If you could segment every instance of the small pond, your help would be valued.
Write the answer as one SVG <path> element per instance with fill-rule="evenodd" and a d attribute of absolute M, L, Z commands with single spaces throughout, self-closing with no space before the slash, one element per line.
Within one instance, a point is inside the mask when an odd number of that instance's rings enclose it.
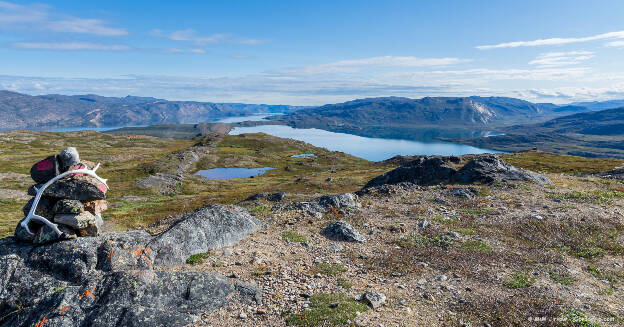
<path fill-rule="evenodd" d="M 244 178 L 248 178 L 262 175 L 269 170 L 276 169 L 271 167 L 266 167 L 262 168 L 218 168 L 203 170 L 199 170 L 195 175 L 204 177 L 210 179 L 223 179 Z"/>
<path fill-rule="evenodd" d="M 302 154 L 294 155 L 290 156 L 296 158 L 301 158 L 306 159 L 315 157 L 315 154 L 308 153 L 304 153 Z"/>

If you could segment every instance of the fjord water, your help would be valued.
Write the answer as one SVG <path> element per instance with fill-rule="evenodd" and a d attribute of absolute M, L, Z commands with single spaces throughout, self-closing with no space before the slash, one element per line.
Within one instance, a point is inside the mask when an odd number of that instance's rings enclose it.
<path fill-rule="evenodd" d="M 319 147 L 323 147 L 333 151 L 340 151 L 372 161 L 379 161 L 391 158 L 396 155 L 457 155 L 481 153 L 499 153 L 500 151 L 479 148 L 471 146 L 433 140 L 422 141 L 365 137 L 350 134 L 333 132 L 317 129 L 297 129 L 282 125 L 263 125 L 252 127 L 236 127 L 229 134 L 234 135 L 260 132 L 279 137 L 300 140 Z"/>

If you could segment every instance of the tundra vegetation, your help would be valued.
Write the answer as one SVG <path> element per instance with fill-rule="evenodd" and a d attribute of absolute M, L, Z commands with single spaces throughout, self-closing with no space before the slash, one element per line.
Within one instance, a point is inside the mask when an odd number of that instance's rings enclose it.
<path fill-rule="evenodd" d="M 532 170 L 552 180 L 552 184 L 517 181 L 475 185 L 388 185 L 358 192 L 358 205 L 324 209 L 315 215 L 309 203 L 322 195 L 360 191 L 368 181 L 399 166 L 396 161 L 371 162 L 348 155 L 319 148 L 302 142 L 259 134 L 212 136 L 187 141 L 143 136 L 108 135 L 89 131 L 61 133 L 15 131 L 0 134 L 0 190 L 24 190 L 30 186 L 27 175 L 32 163 L 68 146 L 76 146 L 83 157 L 103 164 L 97 174 L 109 179 L 109 210 L 104 213 L 105 229 L 116 230 L 150 226 L 150 230 L 158 230 L 158 222 L 172 215 L 215 203 L 240 205 L 267 225 L 233 246 L 190 256 L 180 270 L 214 272 L 264 287 L 263 304 L 230 303 L 221 309 L 205 312 L 193 326 L 271 325 L 314 326 L 368 325 L 403 326 L 469 325 L 514 326 L 621 326 L 624 322 L 624 186 L 622 180 L 601 178 L 591 174 L 624 166 L 624 160 L 579 158 L 533 151 L 501 155 L 503 159 L 517 167 Z M 165 194 L 135 184 L 149 175 L 175 173 L 180 165 L 177 154 L 199 145 L 209 151 L 182 173 L 174 189 Z M 9 236 L 20 218 L 25 201 L 2 191 L 0 202 L 0 236 Z M 192 174 L 199 169 L 276 167 L 253 179 L 209 180 Z M 346 221 L 368 239 L 365 243 L 339 241 L 325 237 L 321 231 L 336 219 Z M 355 298 L 369 289 L 379 290 L 388 298 L 375 310 Z M 273 200 L 269 196 L 247 199 L 256 193 L 286 192 L 285 199 Z M 466 197 L 454 195 L 457 188 L 471 189 Z M 311 158 L 292 158 L 292 154 L 313 153 Z"/>

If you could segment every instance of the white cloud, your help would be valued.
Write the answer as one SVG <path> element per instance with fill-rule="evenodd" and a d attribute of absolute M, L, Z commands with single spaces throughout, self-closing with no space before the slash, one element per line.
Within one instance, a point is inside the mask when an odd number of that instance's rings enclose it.
<path fill-rule="evenodd" d="M 501 48 L 529 47 L 549 45 L 558 45 L 574 43 L 579 43 L 600 40 L 617 39 L 624 38 L 624 31 L 617 31 L 613 32 L 605 33 L 587 37 L 554 38 L 542 39 L 535 40 L 529 41 L 520 41 L 503 43 L 492 45 L 486 45 L 478 46 L 475 48 L 482 50 Z"/>
<path fill-rule="evenodd" d="M 65 51 L 88 50 L 93 51 L 93 50 L 116 51 L 125 51 L 133 49 L 126 45 L 110 45 L 87 42 L 60 42 L 56 43 L 52 42 L 17 42 L 11 44 L 12 47 L 21 49 L 36 50 L 48 50 Z"/>
<path fill-rule="evenodd" d="M 0 0 L 0 29 L 17 30 L 42 30 L 65 33 L 69 33 L 88 34 L 102 36 L 117 36 L 129 34 L 126 29 L 120 28 L 109 27 L 106 22 L 100 19 L 93 19 L 81 18 L 54 12 L 50 6 L 38 4 L 26 5 L 17 4 Z"/>
<path fill-rule="evenodd" d="M 424 67 L 447 66 L 469 61 L 470 60 L 455 58 L 421 58 L 409 56 L 402 57 L 398 56 L 380 56 L 360 59 L 344 60 L 326 64 L 302 67 L 288 68 L 271 71 L 271 73 L 278 74 L 313 75 L 317 74 L 338 73 L 352 73 L 357 72 L 366 67 Z"/>
<path fill-rule="evenodd" d="M 2 1 L 0 1 L 0 26 L 14 24 L 27 23 L 40 22 L 48 18 L 48 13 L 49 7 L 42 5 L 23 5 Z"/>
<path fill-rule="evenodd" d="M 170 53 L 188 53 L 203 54 L 207 53 L 206 50 L 200 48 L 186 49 L 174 48 L 170 48 L 168 49 L 167 49 L 163 52 Z"/>
<path fill-rule="evenodd" d="M 254 39 L 241 39 L 243 40 L 239 40 L 235 43 L 238 43 L 248 45 L 258 45 L 266 43 L 266 40 Z"/>
<path fill-rule="evenodd" d="M 537 58 L 529 62 L 530 65 L 535 65 L 543 67 L 554 67 L 578 64 L 595 57 L 594 53 L 589 51 L 573 51 L 569 52 L 552 52 L 544 53 L 540 54 Z"/>
<path fill-rule="evenodd" d="M 99 19 L 90 19 L 72 18 L 63 20 L 53 21 L 48 24 L 48 29 L 54 31 L 61 32 L 85 34 L 89 34 L 103 36 L 119 36 L 128 34 L 128 32 L 124 29 L 105 26 L 105 22 Z"/>
<path fill-rule="evenodd" d="M 229 36 L 225 34 L 214 34 L 207 36 L 202 36 L 198 35 L 194 29 L 189 29 L 179 30 L 169 33 L 167 33 L 159 29 L 151 30 L 151 34 L 155 36 L 164 37 L 176 41 L 186 41 L 191 42 L 198 45 L 203 45 L 220 42 L 226 39 Z"/>
<path fill-rule="evenodd" d="M 611 47 L 624 47 L 624 41 L 612 41 L 607 43 L 606 46 Z"/>

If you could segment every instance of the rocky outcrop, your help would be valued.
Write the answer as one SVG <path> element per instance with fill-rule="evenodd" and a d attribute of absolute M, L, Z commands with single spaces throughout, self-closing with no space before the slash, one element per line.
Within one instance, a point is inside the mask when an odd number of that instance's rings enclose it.
<path fill-rule="evenodd" d="M 530 181 L 542 184 L 552 183 L 549 179 L 524 169 L 519 169 L 504 161 L 496 155 L 486 154 L 462 157 L 452 156 L 428 156 L 420 157 L 415 160 L 373 179 L 366 184 L 364 188 L 376 187 L 387 184 L 412 183 L 419 185 L 434 185 L 442 183 L 457 183 L 462 184 L 485 183 L 513 181 L 511 180 Z"/>
<path fill-rule="evenodd" d="M 480 155 L 471 160 L 454 174 L 450 179 L 451 182 L 463 184 L 484 183 L 491 183 L 499 181 L 505 182 L 514 180 L 527 181 L 532 181 L 541 184 L 548 184 L 553 183 L 547 178 L 523 169 L 519 169 L 515 167 L 494 155 Z"/>
<path fill-rule="evenodd" d="M 222 276 L 210 273 L 171 271 L 162 266 L 179 263 L 193 254 L 235 243 L 260 227 L 261 223 L 239 207 L 216 205 L 203 208 L 179 216 L 174 224 L 159 235 L 153 236 L 141 230 L 125 232 L 105 233 L 96 237 L 82 237 L 38 246 L 31 243 L 18 242 L 13 238 L 0 239 L 0 326 L 62 326 L 183 326 L 193 321 L 204 311 L 218 308 L 227 302 L 228 296 L 240 288 L 242 296 L 247 296 L 256 302 L 260 297 L 252 286 L 240 287 L 232 283 Z"/>
<path fill-rule="evenodd" d="M 235 244 L 249 234 L 258 230 L 263 224 L 240 207 L 219 205 L 211 205 L 181 215 L 170 227 L 150 241 L 148 247 L 153 250 L 155 264 L 162 265 L 170 265 L 183 264 L 190 255 L 207 252 L 209 250 Z"/>
<path fill-rule="evenodd" d="M 176 175 L 159 173 L 152 175 L 148 176 L 135 182 L 136 185 L 144 188 L 153 190 L 157 193 L 163 195 L 169 195 L 175 193 L 183 178 L 181 175 Z"/>
<path fill-rule="evenodd" d="M 325 228 L 323 232 L 328 238 L 341 241 L 351 242 L 366 243 L 365 237 L 361 235 L 358 231 L 344 220 L 340 220 L 330 224 L 330 225 Z"/>

